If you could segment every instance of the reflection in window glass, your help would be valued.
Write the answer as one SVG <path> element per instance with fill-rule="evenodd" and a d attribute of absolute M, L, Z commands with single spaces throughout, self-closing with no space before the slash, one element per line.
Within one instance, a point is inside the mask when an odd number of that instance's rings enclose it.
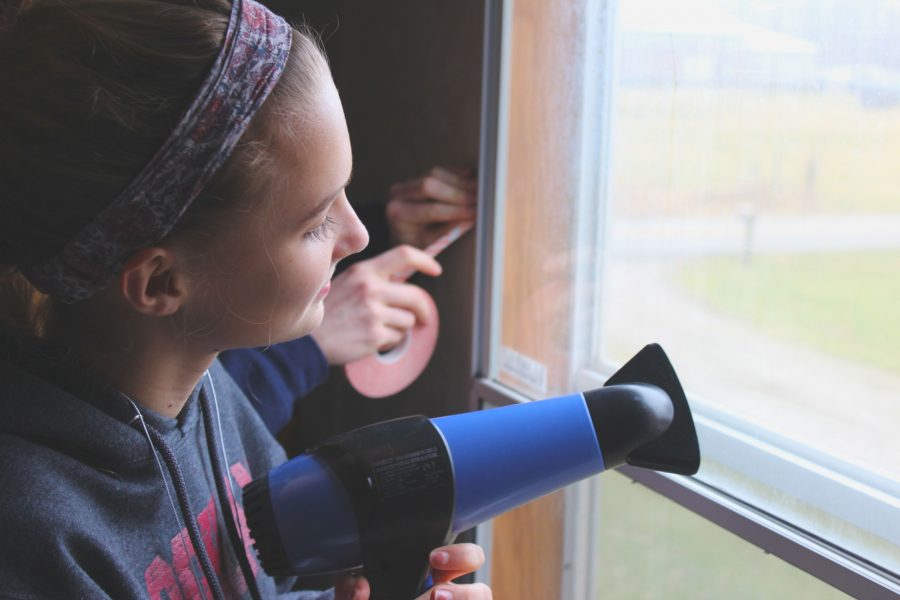
<path fill-rule="evenodd" d="M 585 2 L 573 2 L 566 11 L 544 0 L 519 0 L 510 3 L 511 39 L 508 66 L 508 136 L 504 158 L 506 177 L 501 186 L 504 203 L 502 234 L 503 264 L 500 290 L 502 307 L 492 377 L 533 397 L 545 397 L 568 388 L 575 334 L 572 319 L 575 301 L 572 245 L 577 232 L 581 139 L 585 46 L 590 18 Z"/>
<path fill-rule="evenodd" d="M 600 333 L 595 352 L 597 365 L 621 363 L 650 340 L 665 346 L 691 394 L 749 423 L 851 465 L 854 471 L 900 481 L 900 309 L 900 23 L 900 3 L 879 0 L 709 1 L 628 0 L 618 3 L 616 79 L 612 113 L 611 180 Z M 840 544 L 895 570 L 900 570 L 900 548 L 868 534 L 848 533 Z M 731 477 L 713 459 L 699 476 L 714 483 Z M 796 509 L 808 526 L 819 517 L 799 504 Z M 784 510 L 784 498 L 769 498 Z"/>

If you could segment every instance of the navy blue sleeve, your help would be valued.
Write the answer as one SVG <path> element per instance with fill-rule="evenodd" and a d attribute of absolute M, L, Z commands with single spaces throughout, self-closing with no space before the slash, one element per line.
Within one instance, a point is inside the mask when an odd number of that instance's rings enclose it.
<path fill-rule="evenodd" d="M 290 422 L 294 409 L 294 404 L 326 380 L 328 375 L 328 364 L 320 349 L 310 335 L 293 341 L 278 344 L 264 348 L 239 349 L 222 352 L 219 356 L 219 360 L 240 388 L 245 393 L 271 433 L 275 435 Z"/>

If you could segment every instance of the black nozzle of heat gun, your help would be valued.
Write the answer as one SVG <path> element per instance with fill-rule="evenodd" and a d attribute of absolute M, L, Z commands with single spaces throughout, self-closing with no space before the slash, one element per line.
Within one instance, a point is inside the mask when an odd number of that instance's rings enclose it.
<path fill-rule="evenodd" d="M 597 389 L 584 393 L 584 395 L 601 450 L 605 468 L 609 469 L 626 463 L 629 455 L 635 450 L 663 434 L 670 426 L 674 417 L 674 409 L 671 401 L 665 392 L 656 386 L 645 384 L 622 384 Z"/>
<path fill-rule="evenodd" d="M 626 463 L 633 466 L 686 475 L 696 474 L 700 465 L 700 453 L 696 430 L 686 396 L 675 371 L 662 348 L 655 343 L 646 346 L 614 374 L 602 388 L 584 393 L 607 469 Z"/>

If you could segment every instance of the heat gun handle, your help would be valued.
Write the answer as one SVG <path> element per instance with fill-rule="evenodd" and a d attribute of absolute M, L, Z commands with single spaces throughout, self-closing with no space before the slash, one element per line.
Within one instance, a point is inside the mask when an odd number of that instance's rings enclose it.
<path fill-rule="evenodd" d="M 451 538 L 450 528 L 453 514 L 454 488 L 450 455 L 440 431 L 425 416 L 414 416 L 381 423 L 332 439 L 314 450 L 314 454 L 324 460 L 342 483 L 355 509 L 360 535 L 363 569 L 371 589 L 370 600 L 396 600 L 402 598 L 413 598 L 421 592 L 428 577 L 430 568 L 429 557 L 431 550 L 447 543 Z"/>

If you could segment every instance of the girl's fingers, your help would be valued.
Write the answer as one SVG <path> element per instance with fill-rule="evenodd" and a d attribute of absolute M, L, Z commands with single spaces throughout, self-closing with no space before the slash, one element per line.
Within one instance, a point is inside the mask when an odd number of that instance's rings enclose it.
<path fill-rule="evenodd" d="M 468 191 L 477 191 L 478 184 L 476 179 L 470 177 L 471 169 L 462 169 L 435 167 L 430 171 L 429 176 L 442 180 L 460 189 Z"/>
<path fill-rule="evenodd" d="M 388 327 L 382 327 L 379 337 L 381 342 L 377 349 L 378 353 L 386 353 L 399 346 L 403 342 L 406 332 Z"/>
<path fill-rule="evenodd" d="M 398 331 L 401 335 L 405 335 L 408 330 L 415 326 L 418 318 L 414 312 L 400 308 L 396 308 L 392 306 L 386 306 L 381 315 L 381 321 L 385 327 Z"/>
<path fill-rule="evenodd" d="M 474 220 L 477 215 L 477 209 L 474 203 L 457 204 L 438 202 L 392 202 L 387 206 L 388 218 L 391 222 L 423 224 L 442 223 L 454 221 L 461 221 Z"/>
<path fill-rule="evenodd" d="M 440 585 L 435 587 L 428 593 L 420 597 L 418 600 L 492 600 L 492 593 L 489 587 L 481 583 L 457 585 Z"/>
<path fill-rule="evenodd" d="M 395 283 L 385 287 L 382 294 L 382 299 L 384 303 L 390 307 L 398 308 L 410 312 L 415 316 L 415 320 L 420 323 L 426 323 L 431 319 L 430 303 L 426 292 L 421 288 L 413 284 L 399 283 Z"/>
<path fill-rule="evenodd" d="M 465 179 L 447 171 L 442 171 L 440 176 L 430 175 L 413 181 L 395 184 L 390 188 L 389 197 L 391 201 L 411 202 L 428 200 L 456 204 L 474 204 L 477 199 L 477 181 Z"/>
<path fill-rule="evenodd" d="M 449 182 L 441 178 L 431 176 L 425 178 L 422 183 L 422 188 L 426 198 L 439 201 L 444 203 L 465 204 L 472 204 L 476 203 L 477 197 L 476 193 L 477 187 L 473 188 L 469 185 L 458 185 Z"/>
<path fill-rule="evenodd" d="M 434 571 L 449 572 L 458 572 L 465 573 L 475 571 L 484 564 L 485 558 L 482 548 L 476 544 L 466 543 L 461 543 L 437 548 L 430 553 L 429 561 Z"/>
<path fill-rule="evenodd" d="M 409 271 L 420 271 L 429 275 L 436 276 L 440 274 L 442 270 L 441 266 L 433 257 L 419 249 L 406 245 L 402 245 L 394 248 L 374 258 L 371 263 L 377 273 L 386 278 L 390 278 L 393 274 Z"/>

